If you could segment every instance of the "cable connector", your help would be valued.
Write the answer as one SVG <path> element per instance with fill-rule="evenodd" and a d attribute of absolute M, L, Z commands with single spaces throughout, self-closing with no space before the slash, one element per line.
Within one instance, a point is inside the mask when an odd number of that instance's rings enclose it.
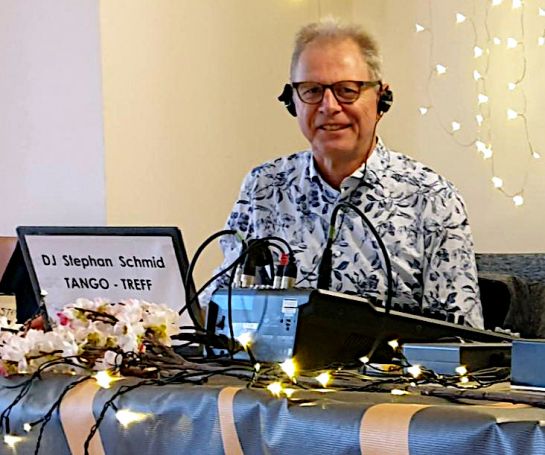
<path fill-rule="evenodd" d="M 256 265 L 255 256 L 251 254 L 248 254 L 244 262 L 242 269 L 242 273 L 240 276 L 240 286 L 244 288 L 245 287 L 252 287 L 255 283 Z"/>
<path fill-rule="evenodd" d="M 297 273 L 297 266 L 296 261 L 294 255 L 290 255 L 287 259 L 287 263 L 284 267 L 283 274 L 281 281 L 281 289 L 286 289 L 294 287 L 296 281 Z M 287 256 L 286 254 L 282 256 Z"/>
<path fill-rule="evenodd" d="M 285 253 L 282 253 L 279 262 L 276 267 L 273 286 L 274 289 L 282 289 L 282 281 L 284 274 L 285 268 L 288 264 L 289 260 L 289 256 Z"/>

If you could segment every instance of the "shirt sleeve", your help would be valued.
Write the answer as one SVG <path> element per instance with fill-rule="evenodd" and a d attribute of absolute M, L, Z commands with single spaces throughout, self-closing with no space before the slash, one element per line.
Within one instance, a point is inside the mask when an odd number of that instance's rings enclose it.
<path fill-rule="evenodd" d="M 448 198 L 432 202 L 432 209 L 434 215 L 425 227 L 425 263 L 423 273 L 423 301 L 424 307 L 438 308 L 464 317 L 465 323 L 480 329 L 484 328 L 479 292 L 477 273 L 472 235 L 463 200 L 456 191 L 452 191 Z"/>

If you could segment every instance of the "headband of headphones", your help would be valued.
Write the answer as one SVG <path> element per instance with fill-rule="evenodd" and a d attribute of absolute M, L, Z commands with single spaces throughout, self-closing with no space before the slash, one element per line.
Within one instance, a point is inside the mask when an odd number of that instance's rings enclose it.
<path fill-rule="evenodd" d="M 283 102 L 286 108 L 291 115 L 295 117 L 297 114 L 295 104 L 293 98 L 293 87 L 289 84 L 285 84 L 284 88 L 282 92 L 277 99 L 281 102 Z M 389 89 L 383 89 L 381 88 L 378 99 L 377 106 L 377 111 L 380 116 L 387 112 L 390 108 L 393 102 L 393 92 Z"/>

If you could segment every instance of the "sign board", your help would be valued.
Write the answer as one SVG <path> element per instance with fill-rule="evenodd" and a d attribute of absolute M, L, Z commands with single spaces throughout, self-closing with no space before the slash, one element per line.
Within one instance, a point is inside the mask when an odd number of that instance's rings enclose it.
<path fill-rule="evenodd" d="M 134 298 L 165 305 L 179 312 L 186 304 L 186 287 L 184 281 L 188 268 L 188 260 L 179 229 L 173 228 L 137 227 L 36 227 L 24 226 L 17 229 L 22 250 L 36 296 L 42 291 L 47 291 L 46 308 L 50 315 L 79 298 L 106 298 L 112 301 Z M 181 325 L 193 325 L 190 312 L 185 311 Z M 196 298 L 191 308 L 194 314 L 199 314 Z M 190 282 L 190 295 L 194 295 L 194 284 Z"/>

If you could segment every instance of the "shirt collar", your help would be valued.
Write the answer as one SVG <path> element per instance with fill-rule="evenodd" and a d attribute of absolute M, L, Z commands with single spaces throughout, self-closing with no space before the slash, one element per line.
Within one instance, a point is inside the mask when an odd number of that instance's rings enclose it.
<path fill-rule="evenodd" d="M 309 171 L 309 175 L 312 180 L 315 181 L 321 181 L 321 175 L 320 175 L 315 162 L 312 151 L 311 150 L 307 152 L 309 157 L 310 163 L 309 168 L 308 166 Z"/>
<path fill-rule="evenodd" d="M 346 180 L 355 178 L 359 180 L 363 178 L 369 183 L 377 183 L 382 177 L 389 164 L 389 155 L 385 146 L 381 138 L 377 136 L 377 143 L 368 159 L 356 170 Z"/>
<path fill-rule="evenodd" d="M 386 147 L 381 138 L 377 136 L 377 143 L 367 161 L 365 162 L 349 176 L 343 181 L 346 182 L 350 179 L 355 179 L 360 180 L 363 176 L 368 183 L 375 183 L 379 181 L 389 165 L 389 155 Z M 308 166 L 310 178 L 314 181 L 322 182 L 323 180 L 316 166 L 312 151 L 307 151 L 311 165 Z"/>

